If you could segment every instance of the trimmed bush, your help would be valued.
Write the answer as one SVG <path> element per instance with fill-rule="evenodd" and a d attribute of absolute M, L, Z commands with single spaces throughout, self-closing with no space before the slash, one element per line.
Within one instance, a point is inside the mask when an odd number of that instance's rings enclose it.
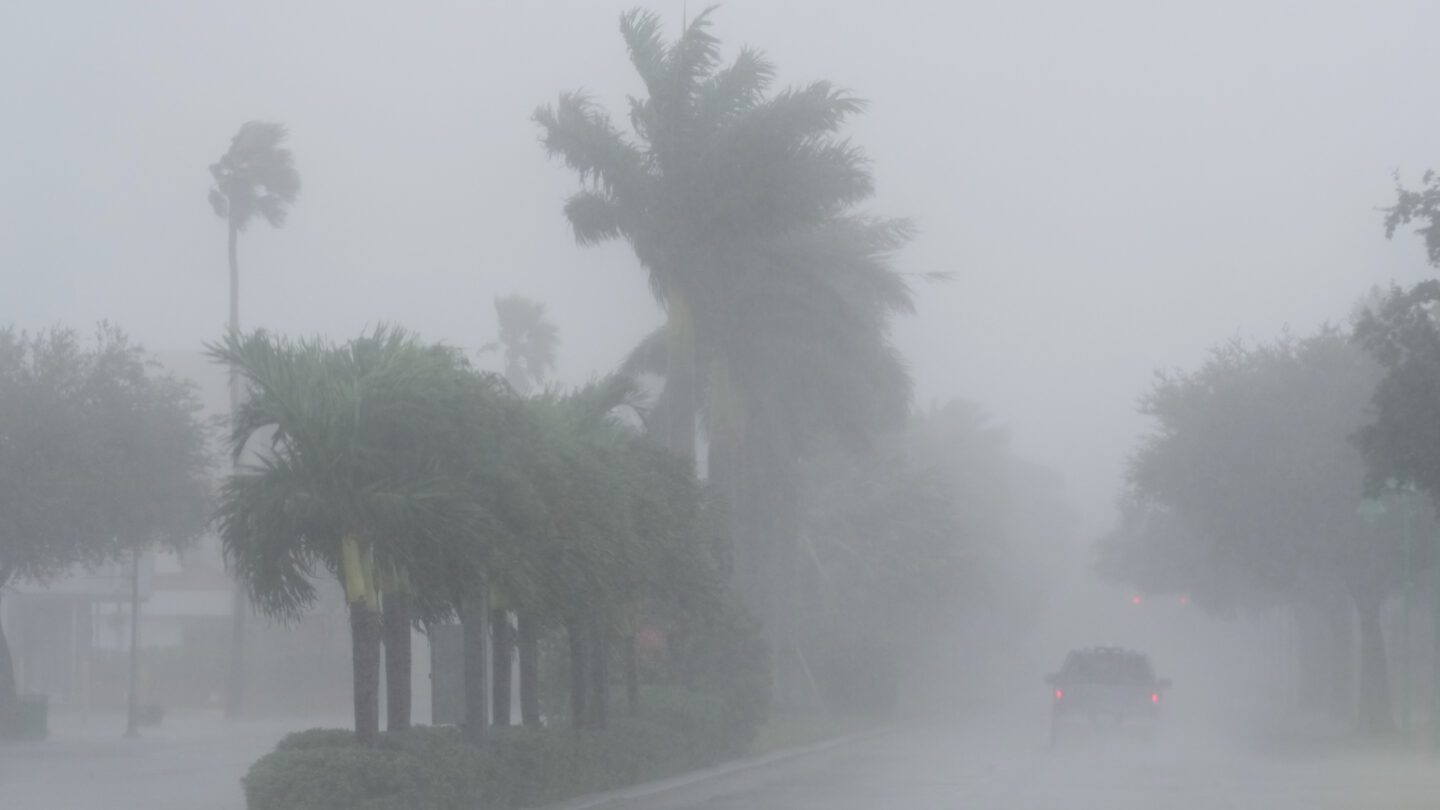
<path fill-rule="evenodd" d="M 603 730 L 495 728 L 483 748 L 469 746 L 454 727 L 420 728 L 385 736 L 375 748 L 360 747 L 350 731 L 313 729 L 288 736 L 252 766 L 243 781 L 249 810 L 504 810 L 541 805 L 586 793 L 603 791 L 712 764 L 742 751 L 754 730 L 720 699 L 674 689 L 646 688 L 640 717 L 617 717 Z"/>

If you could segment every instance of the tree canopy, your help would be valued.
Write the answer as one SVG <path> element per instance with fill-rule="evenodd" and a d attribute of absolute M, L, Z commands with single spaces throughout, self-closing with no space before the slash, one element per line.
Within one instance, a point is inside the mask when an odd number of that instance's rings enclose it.
<path fill-rule="evenodd" d="M 1378 609 L 1408 573 L 1428 558 L 1414 531 L 1407 549 L 1404 521 L 1409 520 L 1405 496 L 1370 477 L 1355 436 L 1365 423 L 1367 405 L 1382 371 L 1341 329 L 1328 327 L 1311 336 L 1255 345 L 1233 342 L 1217 348 L 1197 371 L 1160 375 L 1141 408 L 1157 422 L 1132 458 L 1129 477 L 1132 491 L 1120 528 L 1102 550 L 1102 570 L 1136 584 L 1197 595 L 1202 605 L 1221 611 L 1284 604 L 1296 605 L 1344 593 L 1360 616 L 1362 651 L 1361 724 L 1374 731 L 1390 725 Z"/>
<path fill-rule="evenodd" d="M 0 328 L 0 588 L 18 580 L 44 584 L 76 566 L 100 564 L 158 544 L 178 548 L 200 536 L 209 520 L 210 483 L 206 433 L 191 386 L 157 370 L 141 349 L 116 328 L 102 324 L 88 343 L 71 330 L 57 328 L 35 334 Z M 7 721 L 16 704 L 16 686 L 8 645 L 0 631 L 0 725 Z"/>

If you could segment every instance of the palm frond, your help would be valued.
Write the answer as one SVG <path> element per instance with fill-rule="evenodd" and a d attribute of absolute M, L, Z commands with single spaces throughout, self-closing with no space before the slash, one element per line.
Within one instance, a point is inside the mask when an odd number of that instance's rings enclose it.
<path fill-rule="evenodd" d="M 638 149 L 615 128 L 608 116 L 584 93 L 563 93 L 555 106 L 544 105 L 535 112 L 534 119 L 543 129 L 542 142 L 549 156 L 562 158 L 567 166 L 578 173 L 582 182 L 591 183 L 612 195 L 638 200 L 644 185 L 645 159 Z"/>
<path fill-rule="evenodd" d="M 695 95 L 699 86 L 711 73 L 719 60 L 719 40 L 710 32 L 711 24 L 710 16 L 718 6 L 713 5 L 706 8 L 691 21 L 675 44 L 671 46 L 667 56 L 668 79 L 670 83 L 669 96 L 677 102 L 682 102 L 688 105 Z"/>
<path fill-rule="evenodd" d="M 715 73 L 699 88 L 696 107 L 697 131 L 707 134 L 723 126 L 737 116 L 752 109 L 762 101 L 774 78 L 776 71 L 775 66 L 758 50 L 747 47 L 742 49 L 731 66 Z"/>
<path fill-rule="evenodd" d="M 623 207 L 610 195 L 596 190 L 586 189 L 571 196 L 564 205 L 564 213 L 572 227 L 576 242 L 581 245 L 593 245 L 623 236 Z"/>
<path fill-rule="evenodd" d="M 243 124 L 232 140 L 229 149 L 210 169 L 214 182 L 209 194 L 211 204 L 217 215 L 226 218 L 243 232 L 257 213 L 274 227 L 283 226 L 288 208 L 297 198 L 301 188 L 301 178 L 295 167 L 292 153 L 282 145 L 288 134 L 284 126 L 275 122 L 250 121 Z"/>
<path fill-rule="evenodd" d="M 661 22 L 658 14 L 650 10 L 635 8 L 623 13 L 620 22 L 620 30 L 628 51 L 631 62 L 652 96 L 665 93 L 666 69 L 666 46 L 663 40 Z"/>

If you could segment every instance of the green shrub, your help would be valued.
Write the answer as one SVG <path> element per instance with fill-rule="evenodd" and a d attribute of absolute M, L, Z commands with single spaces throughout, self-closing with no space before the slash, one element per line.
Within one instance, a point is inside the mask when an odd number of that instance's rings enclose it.
<path fill-rule="evenodd" d="M 640 717 L 615 716 L 604 730 L 495 728 L 481 749 L 466 744 L 457 728 L 417 728 L 386 736 L 373 749 L 358 745 L 351 731 L 314 729 L 290 735 L 252 766 L 244 781 L 248 807 L 252 810 L 497 810 L 543 805 L 586 793 L 603 791 L 712 764 L 743 750 L 749 727 L 722 699 L 671 688 L 647 687 L 642 694 Z"/>
<path fill-rule="evenodd" d="M 342 729 L 315 728 L 290 734 L 280 740 L 276 747 L 276 751 L 343 747 L 357 744 L 353 731 Z"/>
<path fill-rule="evenodd" d="M 712 695 L 724 701 L 737 737 L 748 739 L 768 717 L 772 690 L 770 654 L 757 621 L 738 607 L 726 606 L 723 610 L 707 616 L 703 621 L 691 623 L 671 637 L 670 658 L 673 677 L 692 691 Z"/>

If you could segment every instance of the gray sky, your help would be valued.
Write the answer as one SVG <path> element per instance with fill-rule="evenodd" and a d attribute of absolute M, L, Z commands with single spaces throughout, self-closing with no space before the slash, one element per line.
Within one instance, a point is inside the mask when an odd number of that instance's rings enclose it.
<path fill-rule="evenodd" d="M 886 3 L 729 0 L 714 19 L 729 54 L 742 42 L 768 50 L 785 83 L 829 77 L 873 102 L 852 133 L 874 158 L 879 190 L 873 212 L 915 217 L 922 233 L 901 259 L 902 270 L 954 272 L 954 282 L 920 287 L 920 315 L 897 328 L 923 404 L 959 395 L 980 401 L 1013 430 L 1019 451 L 1064 473 L 1091 534 L 1107 521 L 1125 455 L 1144 424 L 1133 409 L 1154 368 L 1194 364 L 1210 344 L 1343 318 L 1368 285 L 1427 273 L 1414 238 L 1386 243 L 1374 208 L 1392 198 L 1390 174 L 1440 166 L 1440 111 L 1426 102 L 1439 62 L 1440 3 Z M 639 92 L 617 33 L 617 15 L 632 2 L 77 3 L 11 0 L 0 7 L 0 322 L 29 327 L 114 320 L 156 351 L 187 350 L 219 335 L 226 311 L 225 228 L 206 205 L 207 169 L 245 119 L 284 121 L 306 186 L 284 231 L 255 226 L 241 241 L 243 324 L 342 337 L 384 319 L 472 348 L 495 334 L 491 297 L 516 291 L 545 301 L 562 330 L 561 377 L 575 382 L 610 369 L 660 316 L 626 247 L 575 248 L 559 209 L 575 180 L 543 157 L 529 113 L 559 91 L 585 86 L 621 113 L 624 94 Z M 653 3 L 678 28 L 682 3 Z"/>

